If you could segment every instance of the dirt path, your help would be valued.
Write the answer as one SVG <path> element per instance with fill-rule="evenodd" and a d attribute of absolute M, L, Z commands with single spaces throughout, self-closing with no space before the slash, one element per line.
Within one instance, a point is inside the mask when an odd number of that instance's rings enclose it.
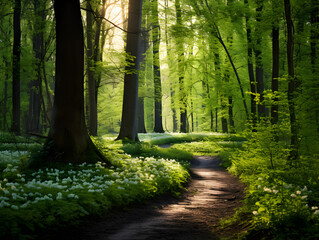
<path fill-rule="evenodd" d="M 234 177 L 230 175 L 219 166 L 219 161 L 216 157 L 198 156 L 194 158 L 191 166 L 192 174 L 192 179 L 188 187 L 188 191 L 179 199 L 174 198 L 170 196 L 163 196 L 144 204 L 133 206 L 128 210 L 115 210 L 108 214 L 106 218 L 93 224 L 89 224 L 82 230 L 64 235 L 66 239 L 89 240 L 138 240 L 143 239 L 162 240 L 195 240 L 218 239 L 221 233 L 214 231 L 214 226 L 224 217 L 230 216 L 234 213 L 234 209 L 240 206 L 240 202 L 243 198 L 243 185 Z"/>

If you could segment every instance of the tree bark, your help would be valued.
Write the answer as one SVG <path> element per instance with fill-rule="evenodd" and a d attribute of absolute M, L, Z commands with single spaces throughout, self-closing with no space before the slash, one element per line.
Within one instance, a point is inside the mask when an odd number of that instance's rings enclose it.
<path fill-rule="evenodd" d="M 124 92 L 123 101 L 122 118 L 120 132 L 117 140 L 124 139 L 126 138 L 133 141 L 139 141 L 138 137 L 137 128 L 137 121 L 138 99 L 138 82 L 139 76 L 138 72 L 141 50 L 141 33 L 140 35 L 142 12 L 142 0 L 129 0 L 129 7 L 128 28 L 127 39 L 126 52 L 129 56 L 127 60 L 128 63 L 126 67 L 126 71 L 124 79 Z M 132 56 L 134 60 L 131 59 Z"/>
<path fill-rule="evenodd" d="M 254 49 L 256 61 L 256 67 L 255 72 L 256 74 L 257 94 L 259 94 L 259 103 L 257 106 L 258 113 L 258 117 L 259 121 L 262 118 L 266 116 L 266 110 L 265 106 L 263 102 L 264 100 L 264 86 L 263 73 L 262 52 L 262 46 L 261 44 L 262 40 L 261 27 L 260 25 L 261 21 L 261 17 L 263 6 L 263 0 L 257 0 L 256 17 L 257 24 L 256 35 L 256 45 Z"/>
<path fill-rule="evenodd" d="M 88 85 L 89 114 L 88 123 L 89 127 L 88 127 L 90 135 L 96 136 L 97 134 L 97 108 L 96 95 L 95 97 L 96 88 L 95 90 L 96 84 L 94 74 L 94 69 L 93 46 L 93 16 L 90 1 L 87 1 L 87 5 L 86 8 L 90 11 L 86 11 L 86 25 L 87 29 L 86 30 L 87 50 L 86 54 L 87 58 L 87 77 Z M 96 20 L 100 22 L 100 19 Z"/>
<path fill-rule="evenodd" d="M 291 9 L 290 0 L 284 0 L 285 12 L 286 21 L 287 27 L 287 52 L 288 74 L 288 100 L 290 120 L 291 139 L 290 146 L 291 150 L 289 156 L 289 160 L 298 160 L 298 144 L 299 146 L 298 137 L 298 130 L 296 118 L 295 101 L 296 94 L 294 68 L 294 47 L 293 26 L 293 22 L 291 16 Z"/>
<path fill-rule="evenodd" d="M 33 1 L 35 15 L 35 19 L 33 38 L 33 50 L 35 58 L 36 79 L 30 81 L 30 91 L 29 112 L 28 119 L 27 132 L 38 133 L 40 132 L 40 118 L 41 106 L 42 84 L 42 64 L 44 64 L 43 59 L 44 51 L 43 46 L 44 48 L 44 35 L 43 30 L 44 32 L 45 16 L 45 2 L 41 2 L 38 0 Z"/>
<path fill-rule="evenodd" d="M 170 105 L 172 113 L 173 132 L 177 132 L 178 129 L 177 116 L 175 105 L 174 97 L 175 99 L 174 83 L 171 82 L 170 85 Z M 165 0 L 165 40 L 166 50 L 166 54 L 168 58 L 171 56 L 169 49 L 168 32 L 168 15 L 167 11 L 169 7 L 168 0 Z M 171 65 L 168 63 L 170 74 L 171 72 Z"/>
<path fill-rule="evenodd" d="M 272 93 L 276 96 L 273 98 L 273 102 L 271 106 L 271 123 L 273 124 L 277 124 L 278 122 L 278 97 L 275 95 L 278 93 L 278 88 L 279 68 L 279 29 L 277 26 L 273 26 L 272 33 L 272 56 L 273 60 L 272 71 Z"/>
<path fill-rule="evenodd" d="M 317 89 L 319 88 L 318 73 L 318 62 L 317 58 L 318 54 L 317 52 L 319 35 L 319 5 L 317 1 L 318 0 L 311 0 L 311 8 L 312 6 L 311 13 L 311 31 L 310 35 L 311 59 L 312 70 L 313 80 L 316 90 Z M 319 109 L 318 106 L 315 110 L 315 118 L 317 126 L 317 133 L 319 133 Z M 315 101 L 317 100 L 318 102 L 318 96 Z"/>
<path fill-rule="evenodd" d="M 180 132 L 182 132 L 186 133 L 187 131 L 187 93 L 185 89 L 184 76 L 184 68 L 183 64 L 184 58 L 184 49 L 182 36 L 177 39 L 177 43 L 178 65 L 178 69 L 179 89 L 179 93 L 180 115 Z M 180 0 L 176 0 L 175 2 L 176 16 L 176 25 L 178 26 L 182 26 L 182 12 L 181 7 Z"/>
<path fill-rule="evenodd" d="M 4 59 L 4 63 L 6 68 L 5 73 L 4 90 L 4 98 L 3 103 L 4 101 L 3 108 L 3 131 L 6 131 L 7 127 L 7 110 L 8 92 L 8 87 L 9 75 L 8 70 L 9 66 L 8 62 L 5 57 Z"/>
<path fill-rule="evenodd" d="M 162 121 L 162 86 L 161 82 L 160 61 L 159 51 L 160 43 L 160 29 L 158 15 L 158 0 L 153 0 L 152 3 L 152 16 L 154 20 L 153 25 L 152 35 L 153 43 L 153 67 L 154 89 L 154 112 L 155 110 L 154 119 L 155 120 L 154 127 L 154 132 L 161 133 L 165 132 L 164 131 Z"/>
<path fill-rule="evenodd" d="M 50 148 L 50 153 L 47 160 L 55 161 L 81 163 L 79 162 L 94 162 L 102 160 L 106 160 L 96 148 L 89 137 L 85 123 L 84 107 L 84 37 L 79 0 L 55 0 L 54 7 L 56 19 L 56 71 L 55 94 L 53 114 L 51 126 L 45 148 Z"/>
<path fill-rule="evenodd" d="M 253 127 L 254 128 L 256 124 L 256 115 L 257 111 L 255 97 L 256 99 L 256 85 L 254 77 L 253 57 L 253 46 L 251 32 L 251 25 L 249 21 L 250 15 L 246 14 L 245 18 L 246 24 L 246 32 L 247 44 L 248 64 L 248 70 L 250 86 L 251 96 L 251 109 L 250 107 L 251 113 L 251 119 Z M 249 8 L 248 4 L 248 0 L 243 1 L 245 2 L 246 8 Z"/>
<path fill-rule="evenodd" d="M 21 0 L 15 0 L 13 20 L 14 41 L 13 44 L 12 78 L 12 120 L 11 131 L 20 136 L 20 66 L 21 44 Z"/>

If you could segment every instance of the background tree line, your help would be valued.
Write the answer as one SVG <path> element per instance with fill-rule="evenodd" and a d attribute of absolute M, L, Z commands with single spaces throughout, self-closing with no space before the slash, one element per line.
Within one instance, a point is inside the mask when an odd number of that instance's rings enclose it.
<path fill-rule="evenodd" d="M 258 124 L 285 129 L 281 136 L 289 141 L 295 150 L 302 144 L 306 145 L 318 140 L 319 124 L 318 89 L 318 3 L 314 0 L 295 1 L 253 0 L 229 1 L 213 0 L 190 1 L 186 0 L 144 0 L 140 32 L 138 95 L 138 132 L 184 132 L 207 131 L 238 132 L 250 127 L 255 131 Z M 18 133 L 46 134 L 51 121 L 54 93 L 56 49 L 55 30 L 55 19 L 52 1 L 26 0 L 5 0 L 1 3 L 0 18 L 0 46 L 1 64 L 0 103 L 1 107 L 0 124 L 2 130 Z M 85 41 L 85 80 L 84 87 L 86 120 L 90 134 L 113 132 L 119 132 L 121 124 L 124 81 L 125 74 L 129 75 L 130 56 L 125 50 L 128 27 L 128 1 L 122 0 L 81 1 Z M 292 158 L 299 154 L 294 152 Z"/>

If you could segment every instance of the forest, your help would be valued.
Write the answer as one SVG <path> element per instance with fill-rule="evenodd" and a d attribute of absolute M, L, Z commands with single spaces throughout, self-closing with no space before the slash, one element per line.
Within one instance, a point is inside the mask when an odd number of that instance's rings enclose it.
<path fill-rule="evenodd" d="M 216 220 L 208 219 L 194 239 L 319 239 L 319 0 L 65 0 L 0 0 L 0 239 L 62 239 L 69 230 L 74 239 L 94 239 L 89 237 L 76 238 L 74 232 L 78 232 L 89 220 L 94 225 L 97 220 L 117 209 L 129 209 L 168 195 L 181 203 L 197 195 L 201 200 L 206 199 L 196 184 L 201 175 L 203 181 L 211 182 L 213 174 L 222 174 L 228 180 L 216 180 L 214 187 L 224 184 L 217 192 L 208 192 L 215 200 L 199 203 L 202 216 L 216 210 Z M 183 229 L 199 229 L 191 217 L 171 238 L 171 231 L 157 233 L 144 239 L 187 239 L 182 233 Z M 116 218 L 117 231 L 123 222 Z M 142 239 L 132 235 L 122 239 Z M 223 205 L 214 204 L 222 199 Z M 200 168 L 207 168 L 205 175 Z M 108 235 L 102 239 L 113 239 Z"/>

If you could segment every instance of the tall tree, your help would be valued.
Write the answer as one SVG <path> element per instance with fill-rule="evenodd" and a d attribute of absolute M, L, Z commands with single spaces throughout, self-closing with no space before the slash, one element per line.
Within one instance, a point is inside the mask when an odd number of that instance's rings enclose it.
<path fill-rule="evenodd" d="M 33 0 L 34 14 L 35 14 L 34 18 L 33 37 L 33 49 L 35 60 L 34 67 L 35 65 L 35 79 L 32 79 L 30 83 L 30 92 L 29 111 L 28 120 L 27 131 L 36 133 L 40 131 L 40 115 L 41 109 L 42 87 L 42 64 L 44 64 L 44 41 L 45 15 L 46 1 Z"/>
<path fill-rule="evenodd" d="M 256 0 L 257 7 L 256 8 L 256 20 L 257 24 L 255 32 L 256 36 L 256 43 L 254 49 L 255 56 L 256 60 L 256 66 L 255 73 L 256 75 L 257 93 L 259 96 L 259 104 L 257 105 L 258 113 L 258 119 L 259 119 L 266 116 L 266 111 L 265 106 L 263 102 L 264 98 L 264 85 L 263 72 L 262 51 L 263 46 L 262 45 L 262 31 L 261 24 L 262 18 L 263 0 Z"/>
<path fill-rule="evenodd" d="M 86 50 L 87 64 L 87 79 L 88 89 L 89 115 L 88 122 L 89 128 L 88 126 L 89 132 L 90 134 L 96 136 L 97 134 L 97 105 L 95 93 L 96 91 L 96 83 L 94 73 L 94 60 L 93 55 L 94 51 L 93 46 L 93 17 L 91 5 L 91 1 L 87 1 L 86 6 L 87 10 L 86 14 L 86 34 L 87 46 Z"/>
<path fill-rule="evenodd" d="M 21 0 L 15 0 L 14 7 L 13 23 L 14 33 L 13 51 L 12 80 L 12 121 L 11 130 L 15 133 L 19 135 L 20 133 L 20 66 L 21 44 Z"/>
<path fill-rule="evenodd" d="M 312 79 L 314 86 L 315 89 L 319 89 L 318 72 L 318 49 L 319 43 L 318 45 L 319 39 L 319 5 L 318 1 L 314 0 L 311 0 L 311 14 L 310 12 L 311 18 L 311 34 L 310 38 L 311 42 L 310 41 L 311 55 L 311 59 L 312 71 L 313 79 Z M 315 110 L 315 118 L 317 126 L 317 133 L 319 133 L 319 108 L 318 106 Z M 317 99 L 315 101 L 317 104 L 318 98 L 318 94 L 314 94 L 314 96 L 317 96 Z"/>
<path fill-rule="evenodd" d="M 296 118 L 296 108 L 295 103 L 296 85 L 294 69 L 294 44 L 293 27 L 293 23 L 291 15 L 291 9 L 290 0 L 284 0 L 285 14 L 287 29 L 287 53 L 288 75 L 288 100 L 290 120 L 291 140 L 291 144 L 290 142 L 291 149 L 289 157 L 290 160 L 296 160 L 298 157 L 298 144 L 299 146 L 298 137 L 298 128 Z"/>
<path fill-rule="evenodd" d="M 103 159 L 105 160 L 96 148 L 90 138 L 85 124 L 84 107 L 84 39 L 79 0 L 55 0 L 54 5 L 56 20 L 56 74 L 55 91 L 54 106 L 51 126 L 46 145 L 51 150 L 47 159 L 53 161 L 72 162 L 82 162 L 86 161 L 91 162 Z"/>
<path fill-rule="evenodd" d="M 272 66 L 272 92 L 275 96 L 274 96 L 272 105 L 271 106 L 271 123 L 273 124 L 277 124 L 278 122 L 278 99 L 277 95 L 278 91 L 278 82 L 280 65 L 279 58 L 280 54 L 279 49 L 279 27 L 277 14 L 275 10 L 277 3 L 276 5 L 274 1 L 272 2 L 273 12 L 275 13 L 272 30 L 272 61 L 273 59 Z"/>
<path fill-rule="evenodd" d="M 122 116 L 120 132 L 117 140 L 126 138 L 135 141 L 139 141 L 138 137 L 137 124 L 138 100 L 138 85 L 139 73 L 138 75 L 140 57 L 141 51 L 141 32 L 142 6 L 143 0 L 130 0 L 129 3 L 128 29 L 127 36 L 126 50 L 127 56 L 127 62 L 125 70 L 124 83 L 124 90 L 123 101 Z"/>
<path fill-rule="evenodd" d="M 172 131 L 175 132 L 178 130 L 177 116 L 174 99 L 175 97 L 174 85 L 171 81 L 170 86 L 170 105 L 172 113 L 172 118 L 173 126 Z M 165 26 L 165 40 L 166 54 L 168 59 L 170 59 L 171 53 L 169 50 L 170 45 L 169 45 L 168 26 L 168 18 L 169 4 L 168 0 L 165 0 L 164 4 L 165 10 L 165 20 L 164 18 Z M 168 67 L 169 75 L 171 74 L 172 67 L 170 63 L 168 63 Z"/>
<path fill-rule="evenodd" d="M 160 59 L 159 50 L 161 37 L 160 32 L 158 5 L 158 0 L 153 0 L 152 2 L 152 6 L 153 28 L 152 32 L 153 46 L 153 66 L 154 88 L 154 112 L 155 110 L 154 118 L 155 122 L 154 127 L 154 132 L 161 133 L 165 132 L 164 131 L 162 121 L 162 87 L 161 80 L 160 63 Z"/>
<path fill-rule="evenodd" d="M 179 93 L 180 115 L 180 132 L 187 132 L 187 92 L 185 88 L 185 84 L 184 73 L 185 75 L 184 66 L 184 47 L 182 33 L 179 33 L 180 35 L 177 40 L 177 47 L 178 61 L 178 69 L 179 89 Z M 180 0 L 175 0 L 176 18 L 176 23 L 177 27 L 181 30 L 182 26 L 182 12 Z"/>
<path fill-rule="evenodd" d="M 248 0 L 244 0 L 246 11 L 245 17 L 246 27 L 247 48 L 247 52 L 248 56 L 247 60 L 248 62 L 248 72 L 250 85 L 251 97 L 250 105 L 251 105 L 250 111 L 251 115 L 251 120 L 254 127 L 256 123 L 256 113 L 257 111 L 255 98 L 256 92 L 256 88 L 254 75 L 253 60 L 253 52 L 252 33 L 250 19 L 251 18 L 249 8 Z"/>

